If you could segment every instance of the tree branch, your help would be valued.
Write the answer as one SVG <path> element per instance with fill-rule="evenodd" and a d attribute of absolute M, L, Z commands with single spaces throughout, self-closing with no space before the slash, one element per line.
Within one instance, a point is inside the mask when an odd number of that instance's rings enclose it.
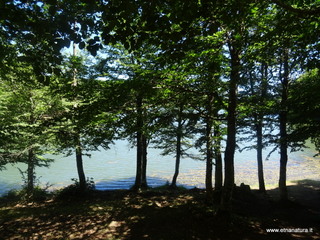
<path fill-rule="evenodd" d="M 320 7 L 307 9 L 304 9 L 292 7 L 292 6 L 282 2 L 283 1 L 277 0 L 270 0 L 274 3 L 286 10 L 291 12 L 296 13 L 300 15 L 314 15 L 312 16 L 320 15 Z"/>

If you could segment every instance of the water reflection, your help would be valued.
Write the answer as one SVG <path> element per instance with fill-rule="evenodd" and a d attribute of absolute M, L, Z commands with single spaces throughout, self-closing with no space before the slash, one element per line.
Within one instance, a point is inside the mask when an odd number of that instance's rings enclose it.
<path fill-rule="evenodd" d="M 135 177 L 129 177 L 131 178 L 126 178 L 114 180 L 106 181 L 97 181 L 95 184 L 97 190 L 108 190 L 125 189 L 129 189 L 133 186 L 135 181 Z M 147 182 L 149 187 L 157 187 L 162 186 L 168 183 L 167 179 L 162 178 L 158 177 L 147 177 Z"/>
<path fill-rule="evenodd" d="M 84 158 L 84 167 L 87 178 L 91 178 L 95 181 L 97 189 L 129 189 L 134 183 L 134 179 L 136 166 L 135 157 L 135 149 L 130 149 L 126 141 L 119 141 L 113 148 L 107 151 L 93 152 L 91 158 Z M 73 183 L 72 178 L 77 178 L 76 166 L 74 156 L 67 157 L 59 156 L 55 156 L 55 162 L 51 164 L 50 168 L 36 168 L 37 177 L 44 187 L 48 182 L 52 186 L 52 189 L 66 186 Z M 289 155 L 288 168 L 288 184 L 292 181 L 306 179 L 320 180 L 320 158 L 314 158 L 312 149 L 308 149 L 303 152 L 292 153 Z M 148 184 L 152 187 L 162 185 L 170 182 L 174 173 L 174 156 L 161 156 L 159 150 L 155 149 L 149 149 L 148 156 L 148 166 L 147 170 L 148 180 Z M 253 188 L 258 188 L 256 154 L 254 150 L 241 153 L 237 152 L 235 158 L 235 180 L 237 185 L 243 183 L 248 184 Z M 180 171 L 177 184 L 190 187 L 205 188 L 205 162 L 188 159 L 182 159 Z M 23 182 L 18 167 L 23 170 L 27 169 L 25 164 L 18 164 L 15 166 L 8 165 L 6 170 L 0 172 L 0 195 L 8 191 L 13 188 L 19 188 Z M 277 187 L 279 172 L 279 155 L 275 152 L 268 161 L 264 161 L 264 167 L 266 187 L 270 189 Z M 268 149 L 264 152 L 268 153 Z"/>

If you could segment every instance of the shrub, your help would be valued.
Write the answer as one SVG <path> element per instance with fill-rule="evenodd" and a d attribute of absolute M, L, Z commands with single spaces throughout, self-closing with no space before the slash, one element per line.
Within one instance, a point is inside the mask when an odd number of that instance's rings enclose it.
<path fill-rule="evenodd" d="M 10 190 L 7 194 L 3 196 L 3 200 L 9 201 L 26 202 L 41 202 L 46 200 L 51 195 L 48 191 L 49 186 L 50 187 L 47 183 L 46 187 L 36 186 L 34 188 L 32 193 L 28 193 L 27 188 L 26 186 L 23 186 L 23 188 Z"/>
<path fill-rule="evenodd" d="M 80 185 L 78 179 L 73 178 L 71 179 L 74 183 L 63 188 L 57 192 L 57 198 L 60 199 L 67 199 L 69 198 L 82 196 L 88 194 L 96 189 L 95 186 L 95 184 L 93 178 L 87 178 L 86 183 L 86 189 L 83 191 L 80 187 Z"/>

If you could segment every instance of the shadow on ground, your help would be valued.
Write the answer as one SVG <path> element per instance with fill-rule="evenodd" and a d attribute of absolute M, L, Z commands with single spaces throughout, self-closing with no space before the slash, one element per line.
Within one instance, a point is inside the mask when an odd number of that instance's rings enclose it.
<path fill-rule="evenodd" d="M 0 239 L 149 239 L 241 239 L 245 240 L 306 239 L 320 239 L 319 231 L 320 215 L 319 210 L 320 182 L 304 180 L 289 188 L 289 194 L 292 201 L 285 204 L 277 202 L 277 189 L 268 191 L 266 195 L 253 191 L 244 191 L 240 188 L 235 188 L 234 213 L 230 224 L 224 224 L 215 214 L 217 206 L 205 204 L 205 191 L 200 189 L 170 191 L 166 190 L 157 191 L 151 190 L 140 193 L 134 193 L 126 190 L 118 191 L 98 191 L 82 198 L 70 199 L 63 201 L 51 200 L 46 202 L 29 205 L 15 204 L 2 204 L 0 211 Z M 287 229 L 291 230 L 306 229 L 313 230 L 307 233 L 303 232 L 268 233 L 266 229 Z"/>

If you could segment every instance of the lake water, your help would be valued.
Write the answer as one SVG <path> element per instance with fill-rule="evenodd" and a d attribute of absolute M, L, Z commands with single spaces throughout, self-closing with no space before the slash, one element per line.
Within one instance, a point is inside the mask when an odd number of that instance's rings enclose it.
<path fill-rule="evenodd" d="M 84 157 L 84 166 L 86 177 L 94 179 L 97 189 L 129 189 L 134 182 L 136 167 L 136 155 L 135 148 L 130 148 L 126 141 L 119 141 L 107 151 L 93 152 L 91 158 Z M 36 173 L 41 185 L 50 184 L 52 189 L 60 188 L 73 183 L 71 179 L 77 177 L 76 165 L 74 156 L 67 157 L 61 156 L 55 156 L 55 162 L 51 163 L 50 168 L 37 168 Z M 288 184 L 292 181 L 306 179 L 320 180 L 320 157 L 314 158 L 315 151 L 311 148 L 301 152 L 290 153 L 287 172 Z M 160 150 L 154 149 L 148 149 L 148 165 L 147 172 L 149 186 L 159 186 L 171 181 L 174 171 L 175 160 L 173 156 L 160 156 Z M 258 188 L 257 177 L 256 151 L 249 151 L 237 152 L 235 158 L 235 179 L 237 186 L 241 183 L 249 184 L 253 188 Z M 182 159 L 178 183 L 187 187 L 193 187 L 204 188 L 205 170 L 205 162 L 189 159 Z M 18 167 L 22 170 L 26 169 L 26 164 L 18 164 L 14 166 L 6 165 L 7 169 L 0 172 L 0 195 L 14 188 L 20 188 L 22 184 L 22 179 Z M 270 159 L 264 162 L 265 182 L 268 189 L 277 187 L 278 177 L 279 156 L 276 152 L 271 155 Z M 265 153 L 266 156 L 271 149 L 267 149 Z"/>

